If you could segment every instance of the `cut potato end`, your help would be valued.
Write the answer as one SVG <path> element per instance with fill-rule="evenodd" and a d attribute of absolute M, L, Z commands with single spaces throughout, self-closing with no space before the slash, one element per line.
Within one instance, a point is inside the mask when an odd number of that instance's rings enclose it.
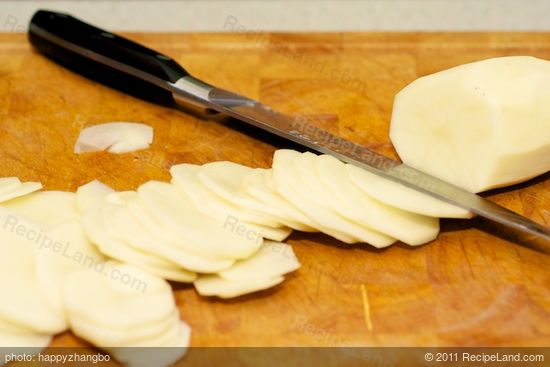
<path fill-rule="evenodd" d="M 153 131 L 152 127 L 141 123 L 121 122 L 112 122 L 92 126 L 84 129 L 80 133 L 74 148 L 74 153 L 78 154 L 87 152 L 91 152 L 107 150 L 112 153 L 125 153 L 143 149 L 147 149 L 153 140 Z"/>

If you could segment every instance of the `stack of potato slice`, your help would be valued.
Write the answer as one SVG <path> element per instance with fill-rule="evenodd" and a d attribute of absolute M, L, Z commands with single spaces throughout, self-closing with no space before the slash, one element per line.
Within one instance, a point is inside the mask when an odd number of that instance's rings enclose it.
<path fill-rule="evenodd" d="M 0 270 L 7 275 L 0 277 L 0 286 L 9 302 L 0 302 L 0 341 L 7 346 L 35 346 L 37 351 L 47 346 L 52 336 L 70 328 L 76 334 L 110 353 L 118 360 L 131 366 L 164 365 L 172 364 L 185 353 L 190 339 L 190 327 L 181 320 L 167 280 L 193 283 L 200 295 L 228 298 L 266 289 L 281 283 L 285 275 L 298 269 L 300 264 L 291 247 L 281 242 L 294 230 L 325 233 L 347 243 L 363 242 L 380 248 L 398 241 L 414 246 L 429 242 L 438 235 L 440 217 L 469 217 L 470 213 L 381 178 L 354 166 L 346 164 L 330 156 L 279 149 L 274 156 L 272 169 L 255 169 L 229 162 L 216 162 L 203 165 L 179 164 L 171 168 L 172 182 L 148 181 L 133 191 L 118 192 L 96 180 L 82 186 L 75 193 L 49 191 L 32 193 L 42 186 L 37 183 L 22 183 L 16 178 L 0 179 L 0 235 Z M 144 348 L 139 354 L 127 347 L 171 347 L 159 354 Z"/>

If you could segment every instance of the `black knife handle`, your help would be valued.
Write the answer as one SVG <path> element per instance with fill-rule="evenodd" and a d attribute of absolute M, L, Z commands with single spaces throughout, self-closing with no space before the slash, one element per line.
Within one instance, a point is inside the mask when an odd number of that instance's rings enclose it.
<path fill-rule="evenodd" d="M 144 99 L 165 104 L 173 104 L 174 100 L 170 91 L 163 88 L 168 82 L 173 83 L 179 79 L 189 75 L 180 65 L 169 57 L 124 38 L 95 27 L 66 14 L 42 10 L 35 13 L 30 22 L 28 34 L 31 44 L 39 51 L 51 59 L 78 73 L 122 91 Z"/>

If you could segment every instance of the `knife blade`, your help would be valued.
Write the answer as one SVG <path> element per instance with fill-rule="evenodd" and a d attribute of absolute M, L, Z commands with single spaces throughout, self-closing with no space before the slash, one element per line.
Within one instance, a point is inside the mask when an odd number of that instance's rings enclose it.
<path fill-rule="evenodd" d="M 112 33 L 95 27 L 66 14 L 40 10 L 31 19 L 28 33 L 30 41 L 36 49 L 48 57 L 74 71 L 115 88 L 139 97 L 172 106 L 180 106 L 199 113 L 220 113 L 234 118 L 294 142 L 323 154 L 330 154 L 347 163 L 355 165 L 387 179 L 467 210 L 478 215 L 545 241 L 543 245 L 537 244 L 536 249 L 550 254 L 550 229 L 484 198 L 377 153 L 363 146 L 337 136 L 314 126 L 299 118 L 293 118 L 278 112 L 254 100 L 214 86 L 192 76 L 182 67 L 169 57 Z"/>

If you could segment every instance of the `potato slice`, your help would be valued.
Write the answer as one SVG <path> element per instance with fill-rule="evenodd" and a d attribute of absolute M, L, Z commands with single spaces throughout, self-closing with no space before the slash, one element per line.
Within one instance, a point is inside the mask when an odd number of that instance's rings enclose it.
<path fill-rule="evenodd" d="M 450 218 L 470 218 L 474 215 L 466 210 L 447 203 L 411 189 L 405 186 L 391 181 L 376 175 L 354 165 L 347 164 L 346 169 L 351 180 L 356 186 L 367 194 L 379 201 L 403 210 L 419 214 L 433 217 Z"/>
<path fill-rule="evenodd" d="M 79 214 L 76 207 L 76 196 L 73 192 L 53 191 L 42 191 L 29 194 L 9 201 L 0 205 L 2 205 L 48 228 L 50 228 L 61 223 L 79 218 Z"/>
<path fill-rule="evenodd" d="M 97 180 L 93 180 L 93 181 L 81 186 L 77 189 L 76 196 L 76 205 L 80 213 L 83 214 L 88 210 L 99 209 L 105 205 L 106 199 L 109 194 L 115 193 L 115 190 L 101 182 Z"/>
<path fill-rule="evenodd" d="M 347 173 L 345 164 L 334 157 L 329 155 L 323 155 L 319 156 L 304 154 L 300 158 L 304 164 L 314 166 L 320 182 L 323 187 L 329 194 L 332 199 L 330 202 L 333 208 L 339 213 L 350 220 L 367 225 L 374 229 L 410 245 L 419 245 L 433 240 L 439 234 L 439 219 L 416 214 L 398 209 L 376 200 L 357 188 L 351 181 Z"/>
<path fill-rule="evenodd" d="M 18 177 L 3 177 L 1 178 L 0 179 L 0 195 L 5 192 L 11 191 L 21 186 L 23 184 L 22 183 Z"/>
<path fill-rule="evenodd" d="M 330 196 L 320 188 L 320 184 L 314 172 L 314 167 L 310 167 L 306 172 L 297 169 L 294 162 L 301 156 L 299 152 L 288 150 L 279 150 L 275 152 L 273 163 L 273 179 L 276 190 L 288 200 L 293 202 L 313 220 L 318 223 L 318 227 L 321 231 L 347 243 L 365 242 L 377 247 L 385 247 L 394 243 L 395 239 L 357 223 L 346 219 L 330 208 L 328 200 Z"/>
<path fill-rule="evenodd" d="M 202 185 L 198 178 L 198 174 L 200 170 L 200 166 L 188 164 L 181 164 L 172 167 L 170 171 L 172 175 L 172 184 L 191 201 L 194 206 L 203 213 L 225 224 L 224 228 L 231 232 L 244 228 L 244 233 L 249 234 L 256 233 L 267 239 L 278 241 L 282 241 L 290 235 L 291 229 L 284 227 L 276 228 L 253 223 L 245 218 L 250 218 L 250 212 L 221 199 Z"/>
<path fill-rule="evenodd" d="M 9 332 L 2 330 L 0 325 L 0 366 L 12 362 L 11 358 L 23 355 L 38 354 L 43 350 L 51 343 L 52 337 L 51 335 L 43 334 L 38 334 L 27 332 Z"/>
<path fill-rule="evenodd" d="M 39 190 L 42 188 L 42 184 L 37 182 L 24 182 L 19 186 L 9 190 L 4 191 L 0 193 L 0 203 L 6 202 L 13 199 L 24 196 L 31 193 Z"/>
<path fill-rule="evenodd" d="M 82 335 L 86 335 L 87 341 L 99 347 L 110 347 L 112 348 L 136 346 L 140 344 L 149 342 L 163 338 L 168 334 L 175 336 L 174 332 L 179 326 L 179 311 L 175 308 L 168 316 L 150 324 L 142 325 L 136 325 L 130 333 L 128 328 L 117 325 L 100 323 L 97 320 L 91 319 L 82 313 L 77 313 L 71 317 L 71 325 Z"/>
<path fill-rule="evenodd" d="M 265 241 L 261 249 L 251 257 L 247 259 L 239 261 L 229 269 L 219 272 L 219 276 L 230 281 L 244 281 L 252 279 L 272 279 L 296 270 L 301 266 L 291 246 L 284 243 L 269 241 Z"/>
<path fill-rule="evenodd" d="M 130 190 L 128 191 L 123 191 L 113 192 L 109 194 L 106 195 L 105 199 L 108 203 L 124 205 L 126 204 L 137 197 L 137 192 L 135 191 Z"/>
<path fill-rule="evenodd" d="M 6 364 L 6 356 L 13 354 L 17 355 L 23 353 L 34 354 L 39 352 L 49 345 L 52 339 L 52 335 L 35 333 L 23 327 L 11 323 L 3 319 L 0 319 L 0 365 Z M 24 351 L 17 349 L 18 348 L 25 348 Z"/>
<path fill-rule="evenodd" d="M 190 201 L 173 186 L 167 183 L 155 181 L 149 181 L 138 188 L 138 203 L 148 210 L 167 231 L 175 234 L 184 241 L 188 242 L 192 251 L 198 255 L 209 257 L 233 259 L 246 258 L 255 252 L 262 244 L 261 238 L 255 237 L 251 238 L 224 227 L 224 223 L 206 215 L 196 209 Z"/>
<path fill-rule="evenodd" d="M 53 335 L 28 333 L 21 333 L 5 332 L 0 329 L 0 365 L 2 365 L 5 360 L 6 356 L 12 353 L 16 354 L 21 353 L 21 350 L 14 349 L 12 352 L 7 348 L 25 348 L 25 354 L 34 354 L 38 353 L 47 347 L 51 342 Z"/>
<path fill-rule="evenodd" d="M 131 338 L 131 329 L 152 325 L 169 317 L 176 308 L 170 285 L 161 278 L 150 274 L 132 265 L 119 263 L 115 261 L 107 261 L 102 272 L 91 270 L 84 270 L 69 274 L 65 284 L 64 299 L 70 323 L 73 327 L 72 319 L 77 320 L 81 317 L 101 325 L 112 325 L 118 330 L 126 328 Z M 79 336 L 79 330 L 72 329 Z M 80 335 L 85 339 L 87 335 Z"/>
<path fill-rule="evenodd" d="M 206 273 L 213 273 L 230 267 L 234 264 L 234 260 L 217 259 L 201 257 L 184 250 L 178 243 L 170 243 L 148 231 L 128 209 L 125 205 L 116 209 L 111 213 L 112 217 L 106 221 L 106 226 L 111 228 L 111 232 L 116 231 L 122 240 L 123 240 L 131 246 L 146 253 L 152 253 L 177 264 L 190 271 Z"/>
<path fill-rule="evenodd" d="M 228 280 L 217 275 L 205 275 L 200 277 L 193 283 L 198 293 L 203 296 L 216 296 L 220 298 L 232 298 L 251 293 L 267 289 L 275 286 L 279 284 L 284 280 L 283 276 L 271 278 L 254 278 L 238 281 L 232 280 Z"/>
<path fill-rule="evenodd" d="M 298 269 L 300 265 L 291 247 L 287 244 L 270 241 L 266 241 L 260 250 L 255 254 L 247 259 L 239 261 L 232 267 L 226 270 L 222 271 L 217 275 L 201 275 L 194 283 L 195 287 L 200 295 L 205 296 L 217 296 L 221 298 L 231 298 L 266 289 L 281 283 L 284 279 L 283 275 Z"/>
<path fill-rule="evenodd" d="M 66 283 L 65 299 L 72 331 L 77 335 L 108 351 L 118 360 L 129 366 L 153 365 L 158 366 L 171 365 L 185 354 L 190 340 L 190 327 L 185 323 L 178 320 L 178 310 L 173 298 L 171 288 L 167 282 L 130 265 L 108 262 L 105 273 L 98 273 L 91 271 L 83 271 L 71 274 Z M 130 279 L 137 279 L 146 288 L 136 289 L 121 281 L 125 275 Z M 156 353 L 154 349 L 147 348 L 135 349 L 139 347 L 161 347 L 164 353 Z M 114 270 L 123 275 L 119 280 L 106 274 L 114 274 Z M 161 358 L 150 364 L 143 364 L 151 361 L 147 356 Z M 111 332 L 105 329 L 106 325 L 111 327 Z"/>
<path fill-rule="evenodd" d="M 139 348 L 133 347 L 125 347 L 113 349 L 108 349 L 115 358 L 129 367 L 148 367 L 152 366 L 165 367 L 173 365 L 177 361 L 184 357 L 188 349 L 191 337 L 191 329 L 187 323 L 180 321 L 178 324 L 178 335 L 176 340 L 170 345 L 163 340 L 159 340 L 155 342 L 144 345 L 138 345 Z M 162 347 L 158 347 L 159 343 Z"/>
<path fill-rule="evenodd" d="M 75 219 L 56 225 L 44 234 L 51 246 L 35 246 L 35 260 L 36 272 L 38 281 L 42 295 L 52 309 L 64 318 L 66 317 L 63 302 L 63 285 L 68 274 L 89 268 L 93 268 L 105 260 L 104 256 L 100 254 L 96 247 L 90 242 L 86 236 L 79 220 Z"/>
<path fill-rule="evenodd" d="M 86 128 L 81 131 L 74 148 L 74 153 L 78 154 L 87 152 L 91 152 L 107 150 L 112 153 L 124 153 L 138 150 L 147 149 L 152 142 L 154 133 L 152 127 L 141 123 L 121 122 L 110 122 L 96 125 Z"/>
<path fill-rule="evenodd" d="M 52 335 L 66 330 L 67 326 L 65 320 L 52 309 L 42 295 L 37 279 L 34 260 L 34 247 L 40 245 L 44 230 L 40 225 L 8 209 L 0 207 L 0 221 L 1 225 L 0 232 L 0 288 L 2 292 L 2 298 L 10 302 L 0 302 L 0 318 L 8 320 L 15 325 L 25 328 L 35 333 Z"/>
<path fill-rule="evenodd" d="M 401 159 L 410 166 L 435 176 L 472 192 L 479 192 L 524 181 L 550 170 L 550 110 L 547 103 L 550 98 L 550 61 L 527 56 L 514 56 L 489 59 L 459 66 L 417 79 L 396 95 L 391 118 L 390 137 Z"/>
<path fill-rule="evenodd" d="M 273 213 L 272 209 L 261 202 L 245 195 L 242 191 L 243 180 L 246 175 L 250 174 L 253 168 L 226 161 L 208 163 L 202 166 L 198 173 L 199 180 L 205 187 L 213 192 L 222 199 L 240 208 L 249 213 L 253 213 L 257 220 L 249 220 L 250 222 L 270 227 L 282 227 L 284 219 L 280 215 L 280 213 Z M 243 217 L 240 219 L 248 219 Z"/>
<path fill-rule="evenodd" d="M 152 254 L 141 251 L 130 246 L 107 229 L 104 222 L 104 217 L 108 217 L 112 214 L 108 213 L 117 207 L 107 206 L 100 210 L 90 211 L 83 215 L 83 225 L 87 235 L 93 243 L 97 245 L 101 252 L 112 258 L 144 269 L 159 276 L 166 277 L 170 279 L 175 276 L 175 281 L 193 281 L 196 276 L 194 273 L 186 271 L 182 269 L 172 262 Z"/>
<path fill-rule="evenodd" d="M 242 191 L 247 195 L 263 203 L 265 207 L 272 208 L 273 213 L 277 213 L 282 217 L 281 222 L 285 225 L 293 229 L 308 232 L 317 232 L 312 221 L 292 204 L 285 199 L 273 189 L 271 173 L 271 169 L 262 169 L 258 168 L 251 171 L 243 178 L 242 185 Z"/>

